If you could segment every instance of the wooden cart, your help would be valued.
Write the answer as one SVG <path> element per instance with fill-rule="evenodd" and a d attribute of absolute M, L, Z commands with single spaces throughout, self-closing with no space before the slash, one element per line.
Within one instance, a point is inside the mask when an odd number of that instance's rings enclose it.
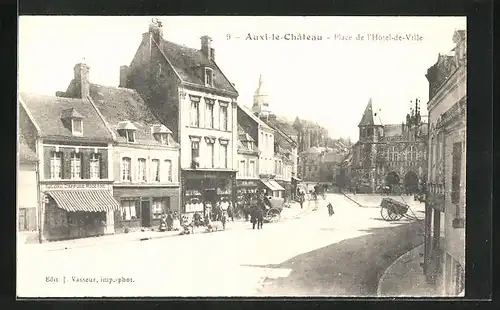
<path fill-rule="evenodd" d="M 405 216 L 409 209 L 408 205 L 398 201 L 391 198 L 383 198 L 381 204 L 381 218 L 387 221 L 396 221 L 400 219 Z"/>

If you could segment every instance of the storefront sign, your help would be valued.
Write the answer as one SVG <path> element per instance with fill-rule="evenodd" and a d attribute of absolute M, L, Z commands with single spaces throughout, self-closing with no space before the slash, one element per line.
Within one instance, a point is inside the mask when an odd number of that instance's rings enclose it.
<path fill-rule="evenodd" d="M 76 184 L 72 183 L 74 184 L 48 184 L 44 186 L 45 190 L 58 189 L 108 189 L 108 185 L 106 184 L 94 184 L 96 183 L 88 184 Z"/>
<path fill-rule="evenodd" d="M 238 186 L 253 186 L 257 187 L 259 185 L 254 181 L 248 181 L 240 180 L 242 181 L 238 181 Z"/>
<path fill-rule="evenodd" d="M 204 208 L 204 207 L 203 203 L 199 202 L 197 203 L 187 203 L 185 206 L 185 211 L 186 213 L 195 212 L 203 212 Z"/>

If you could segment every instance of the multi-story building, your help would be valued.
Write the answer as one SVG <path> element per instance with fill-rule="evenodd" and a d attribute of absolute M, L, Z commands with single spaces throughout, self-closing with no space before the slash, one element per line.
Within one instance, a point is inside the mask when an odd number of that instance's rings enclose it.
<path fill-rule="evenodd" d="M 119 210 L 119 203 L 113 198 L 112 177 L 113 160 L 111 153 L 113 139 L 111 133 L 99 115 L 96 108 L 87 98 L 77 99 L 27 94 L 21 93 L 18 98 L 19 106 L 19 129 L 24 134 L 27 146 L 37 154 L 40 196 L 39 227 L 41 234 L 41 241 L 83 237 L 114 233 L 114 224 L 113 211 Z M 78 65 L 75 69 L 75 78 L 84 73 Z M 86 92 L 79 85 L 80 91 Z"/>
<path fill-rule="evenodd" d="M 463 295 L 464 291 L 465 247 L 466 185 L 466 117 L 467 104 L 466 83 L 467 79 L 466 56 L 466 32 L 462 30 L 456 30 L 453 36 L 453 40 L 456 45 L 454 49 L 454 55 L 439 55 L 437 62 L 429 68 L 426 76 L 429 82 L 429 99 L 428 106 L 430 128 L 429 139 L 430 151 L 428 177 L 428 197 L 426 203 L 424 271 L 429 282 L 434 283 L 441 294 L 446 296 Z"/>
<path fill-rule="evenodd" d="M 382 124 L 380 116 L 373 112 L 372 102 L 370 98 L 359 125 L 359 141 L 353 145 L 353 155 L 350 164 L 350 181 L 352 185 L 356 186 L 358 191 L 373 192 L 382 186 L 389 186 L 395 191 L 403 191 L 407 193 L 415 192 L 425 182 L 427 173 L 427 144 L 428 124 L 423 121 L 417 99 L 415 103 L 415 108 L 406 116 L 406 121 L 401 124 Z"/>
<path fill-rule="evenodd" d="M 283 198 L 285 189 L 274 180 L 275 176 L 274 139 L 275 130 L 273 129 L 253 113 L 246 108 L 238 104 L 238 123 L 243 129 L 257 144 L 259 152 L 259 161 L 258 165 L 259 173 L 259 177 L 264 190 L 266 190 L 268 196 L 280 197 Z"/>
<path fill-rule="evenodd" d="M 17 187 L 20 191 L 17 191 L 17 217 L 18 221 L 17 228 L 18 231 L 36 232 L 38 226 L 37 221 L 38 217 L 37 213 L 39 203 L 38 199 L 37 164 L 37 157 L 32 143 L 28 143 L 25 134 L 24 130 L 18 130 L 18 158 L 17 181 Z"/>
<path fill-rule="evenodd" d="M 256 195 L 261 185 L 260 184 L 258 169 L 259 157 L 259 151 L 255 141 L 240 125 L 238 128 L 239 133 L 238 136 L 238 156 L 237 189 L 237 202 L 239 203 L 256 198 Z"/>
<path fill-rule="evenodd" d="M 299 154 L 310 149 L 312 147 L 326 147 L 328 140 L 328 133 L 327 129 L 321 126 L 317 123 L 312 122 L 307 120 L 300 120 L 298 115 L 293 123 L 293 127 L 296 132 L 296 140 L 298 144 L 298 150 Z"/>
<path fill-rule="evenodd" d="M 346 154 L 335 150 L 328 151 L 330 152 L 325 152 L 322 156 L 320 164 L 320 174 L 319 176 L 320 182 L 331 183 L 329 184 L 336 182 L 336 177 L 339 173 L 340 165 L 344 158 Z"/>
<path fill-rule="evenodd" d="M 88 98 L 97 108 L 99 114 L 114 137 L 114 145 L 112 155 L 112 163 L 113 193 L 116 200 L 120 202 L 120 210 L 114 213 L 115 232 L 119 232 L 145 227 L 158 227 L 162 213 L 169 211 L 180 211 L 180 193 L 178 168 L 179 158 L 179 146 L 172 136 L 172 131 L 162 124 L 158 118 L 154 116 L 141 97 L 135 90 L 125 88 L 106 86 L 90 83 L 88 65 L 83 63 L 77 65 L 86 73 L 76 77 L 70 83 L 65 93 L 59 92 L 60 96 L 76 98 Z M 78 85 L 82 85 L 83 93 L 78 92 Z"/>
<path fill-rule="evenodd" d="M 297 135 L 292 125 L 278 118 L 276 114 L 272 111 L 270 103 L 270 97 L 264 83 L 261 75 L 260 75 L 257 89 L 255 90 L 251 112 L 273 130 L 272 135 L 274 148 L 273 153 L 273 169 L 274 179 L 279 185 L 285 189 L 284 198 L 288 200 L 293 192 L 292 187 L 292 177 L 296 178 L 297 170 L 297 144 L 292 137 Z"/>
<path fill-rule="evenodd" d="M 295 191 L 292 185 L 292 178 L 296 179 L 297 155 L 297 144 L 277 126 L 269 124 L 275 131 L 275 168 L 276 180 L 285 190 L 285 194 L 284 196 L 285 200 L 289 200 L 293 198 Z"/>
<path fill-rule="evenodd" d="M 121 70 L 121 86 L 137 90 L 148 106 L 164 125 L 171 129 L 174 140 L 180 143 L 181 208 L 183 212 L 203 211 L 204 201 L 213 203 L 225 197 L 234 203 L 236 198 L 237 143 L 237 91 L 218 66 L 215 60 L 215 52 L 211 45 L 212 39 L 206 35 L 201 38 L 201 48 L 197 49 L 179 45 L 164 39 L 161 22 L 153 21 L 149 27 L 149 31 L 143 34 L 143 39 L 129 67 L 123 66 Z"/>

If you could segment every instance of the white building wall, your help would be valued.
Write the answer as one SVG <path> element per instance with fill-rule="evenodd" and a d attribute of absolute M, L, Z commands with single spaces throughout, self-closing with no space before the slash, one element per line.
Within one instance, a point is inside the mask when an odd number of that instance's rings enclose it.
<path fill-rule="evenodd" d="M 182 108 L 180 121 L 181 149 L 181 160 L 180 164 L 182 169 L 186 169 L 191 168 L 191 143 L 190 136 L 194 136 L 201 137 L 200 144 L 200 168 L 211 168 L 211 159 L 208 155 L 208 146 L 204 137 L 211 136 L 217 138 L 214 145 L 215 159 L 215 168 L 222 168 L 223 164 L 221 161 L 221 147 L 219 142 L 219 138 L 228 140 L 228 165 L 227 169 L 237 169 L 237 144 L 233 141 L 236 141 L 237 135 L 236 105 L 231 98 L 183 88 L 186 95 L 180 98 L 179 106 L 181 110 Z M 193 96 L 201 97 L 199 104 L 199 127 L 192 127 L 190 124 L 190 112 L 191 104 L 190 95 Z M 214 128 L 205 128 L 207 124 L 206 119 L 206 104 L 204 98 L 209 98 L 215 100 L 214 107 Z M 220 105 L 219 101 L 228 102 L 227 114 L 228 131 L 224 131 L 220 129 Z"/>

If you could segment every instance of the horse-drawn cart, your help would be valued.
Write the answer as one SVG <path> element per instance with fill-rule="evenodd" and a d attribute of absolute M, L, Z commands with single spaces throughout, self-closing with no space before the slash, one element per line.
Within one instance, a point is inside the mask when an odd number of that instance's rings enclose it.
<path fill-rule="evenodd" d="M 391 198 L 383 198 L 381 204 L 381 218 L 387 221 L 396 221 L 400 219 L 405 216 L 409 209 L 408 205 L 398 201 Z"/>

